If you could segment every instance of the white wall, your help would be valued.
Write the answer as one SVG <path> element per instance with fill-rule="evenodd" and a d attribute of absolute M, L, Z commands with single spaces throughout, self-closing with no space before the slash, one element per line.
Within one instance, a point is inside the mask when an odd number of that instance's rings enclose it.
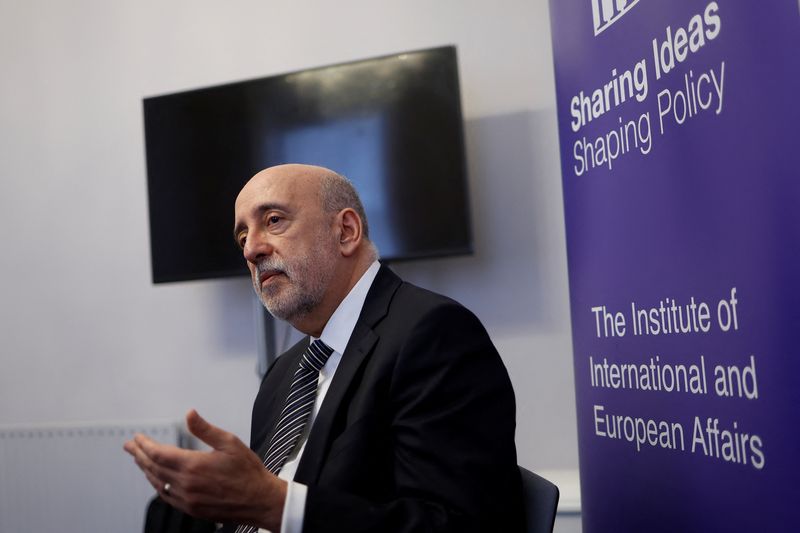
<path fill-rule="evenodd" d="M 0 274 L 0 423 L 178 418 L 192 406 L 213 421 L 247 438 L 251 403 L 258 386 L 249 281 L 244 279 L 152 286 L 150 274 L 141 98 L 147 96 L 429 46 L 456 44 L 459 52 L 477 255 L 400 265 L 396 269 L 410 280 L 460 299 L 483 319 L 511 371 L 518 399 L 518 448 L 521 463 L 532 469 L 578 468 L 563 220 L 547 0 L 465 0 L 218 1 L 0 0 L 0 239 L 3 249 Z"/>

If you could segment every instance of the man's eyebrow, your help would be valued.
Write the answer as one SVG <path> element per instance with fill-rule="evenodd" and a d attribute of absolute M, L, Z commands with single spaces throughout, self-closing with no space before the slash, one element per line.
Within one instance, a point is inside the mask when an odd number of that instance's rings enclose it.
<path fill-rule="evenodd" d="M 260 218 L 264 213 L 275 210 L 285 212 L 289 212 L 289 208 L 285 204 L 275 203 L 265 203 L 259 205 L 252 209 L 251 213 L 253 217 Z M 246 228 L 246 224 L 240 221 L 234 226 L 233 235 L 234 241 L 238 242 L 239 233 Z"/>

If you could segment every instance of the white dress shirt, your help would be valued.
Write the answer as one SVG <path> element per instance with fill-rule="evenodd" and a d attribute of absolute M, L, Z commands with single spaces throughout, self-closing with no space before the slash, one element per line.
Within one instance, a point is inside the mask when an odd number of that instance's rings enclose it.
<path fill-rule="evenodd" d="M 308 435 L 326 395 L 343 353 L 348 343 L 364 304 L 368 292 L 379 270 L 380 264 L 376 259 L 339 305 L 326 324 L 320 337 L 323 342 L 332 348 L 333 352 L 320 372 L 315 402 L 301 438 L 277 476 L 288 481 L 288 487 L 280 533 L 301 533 L 302 530 L 307 492 L 307 486 L 293 480 L 305 447 Z M 266 530 L 259 529 L 260 533 L 270 533 Z"/>

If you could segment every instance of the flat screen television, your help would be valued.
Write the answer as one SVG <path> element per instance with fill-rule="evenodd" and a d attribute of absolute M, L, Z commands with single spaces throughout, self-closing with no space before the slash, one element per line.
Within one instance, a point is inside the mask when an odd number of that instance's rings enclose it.
<path fill-rule="evenodd" d="M 148 191 L 152 273 L 154 283 L 233 276 L 247 273 L 244 261 L 232 238 L 234 199 L 245 182 L 259 170 L 277 164 L 295 162 L 326 166 L 350 178 L 360 193 L 370 225 L 370 234 L 384 260 L 392 261 L 472 253 L 472 246 L 456 48 L 448 46 L 375 58 L 143 99 Z"/>

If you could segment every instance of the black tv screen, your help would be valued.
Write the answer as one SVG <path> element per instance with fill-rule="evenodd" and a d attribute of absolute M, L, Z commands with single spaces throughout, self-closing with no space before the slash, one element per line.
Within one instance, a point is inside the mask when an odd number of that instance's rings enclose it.
<path fill-rule="evenodd" d="M 399 54 L 149 98 L 143 100 L 148 187 L 152 269 L 154 283 L 231 276 L 247 273 L 244 261 L 232 238 L 233 208 L 236 195 L 249 177 L 265 167 L 288 162 L 315 164 L 330 168 L 352 179 L 362 198 L 370 225 L 370 236 L 386 261 L 471 253 L 472 249 L 456 49 L 451 46 Z"/>

